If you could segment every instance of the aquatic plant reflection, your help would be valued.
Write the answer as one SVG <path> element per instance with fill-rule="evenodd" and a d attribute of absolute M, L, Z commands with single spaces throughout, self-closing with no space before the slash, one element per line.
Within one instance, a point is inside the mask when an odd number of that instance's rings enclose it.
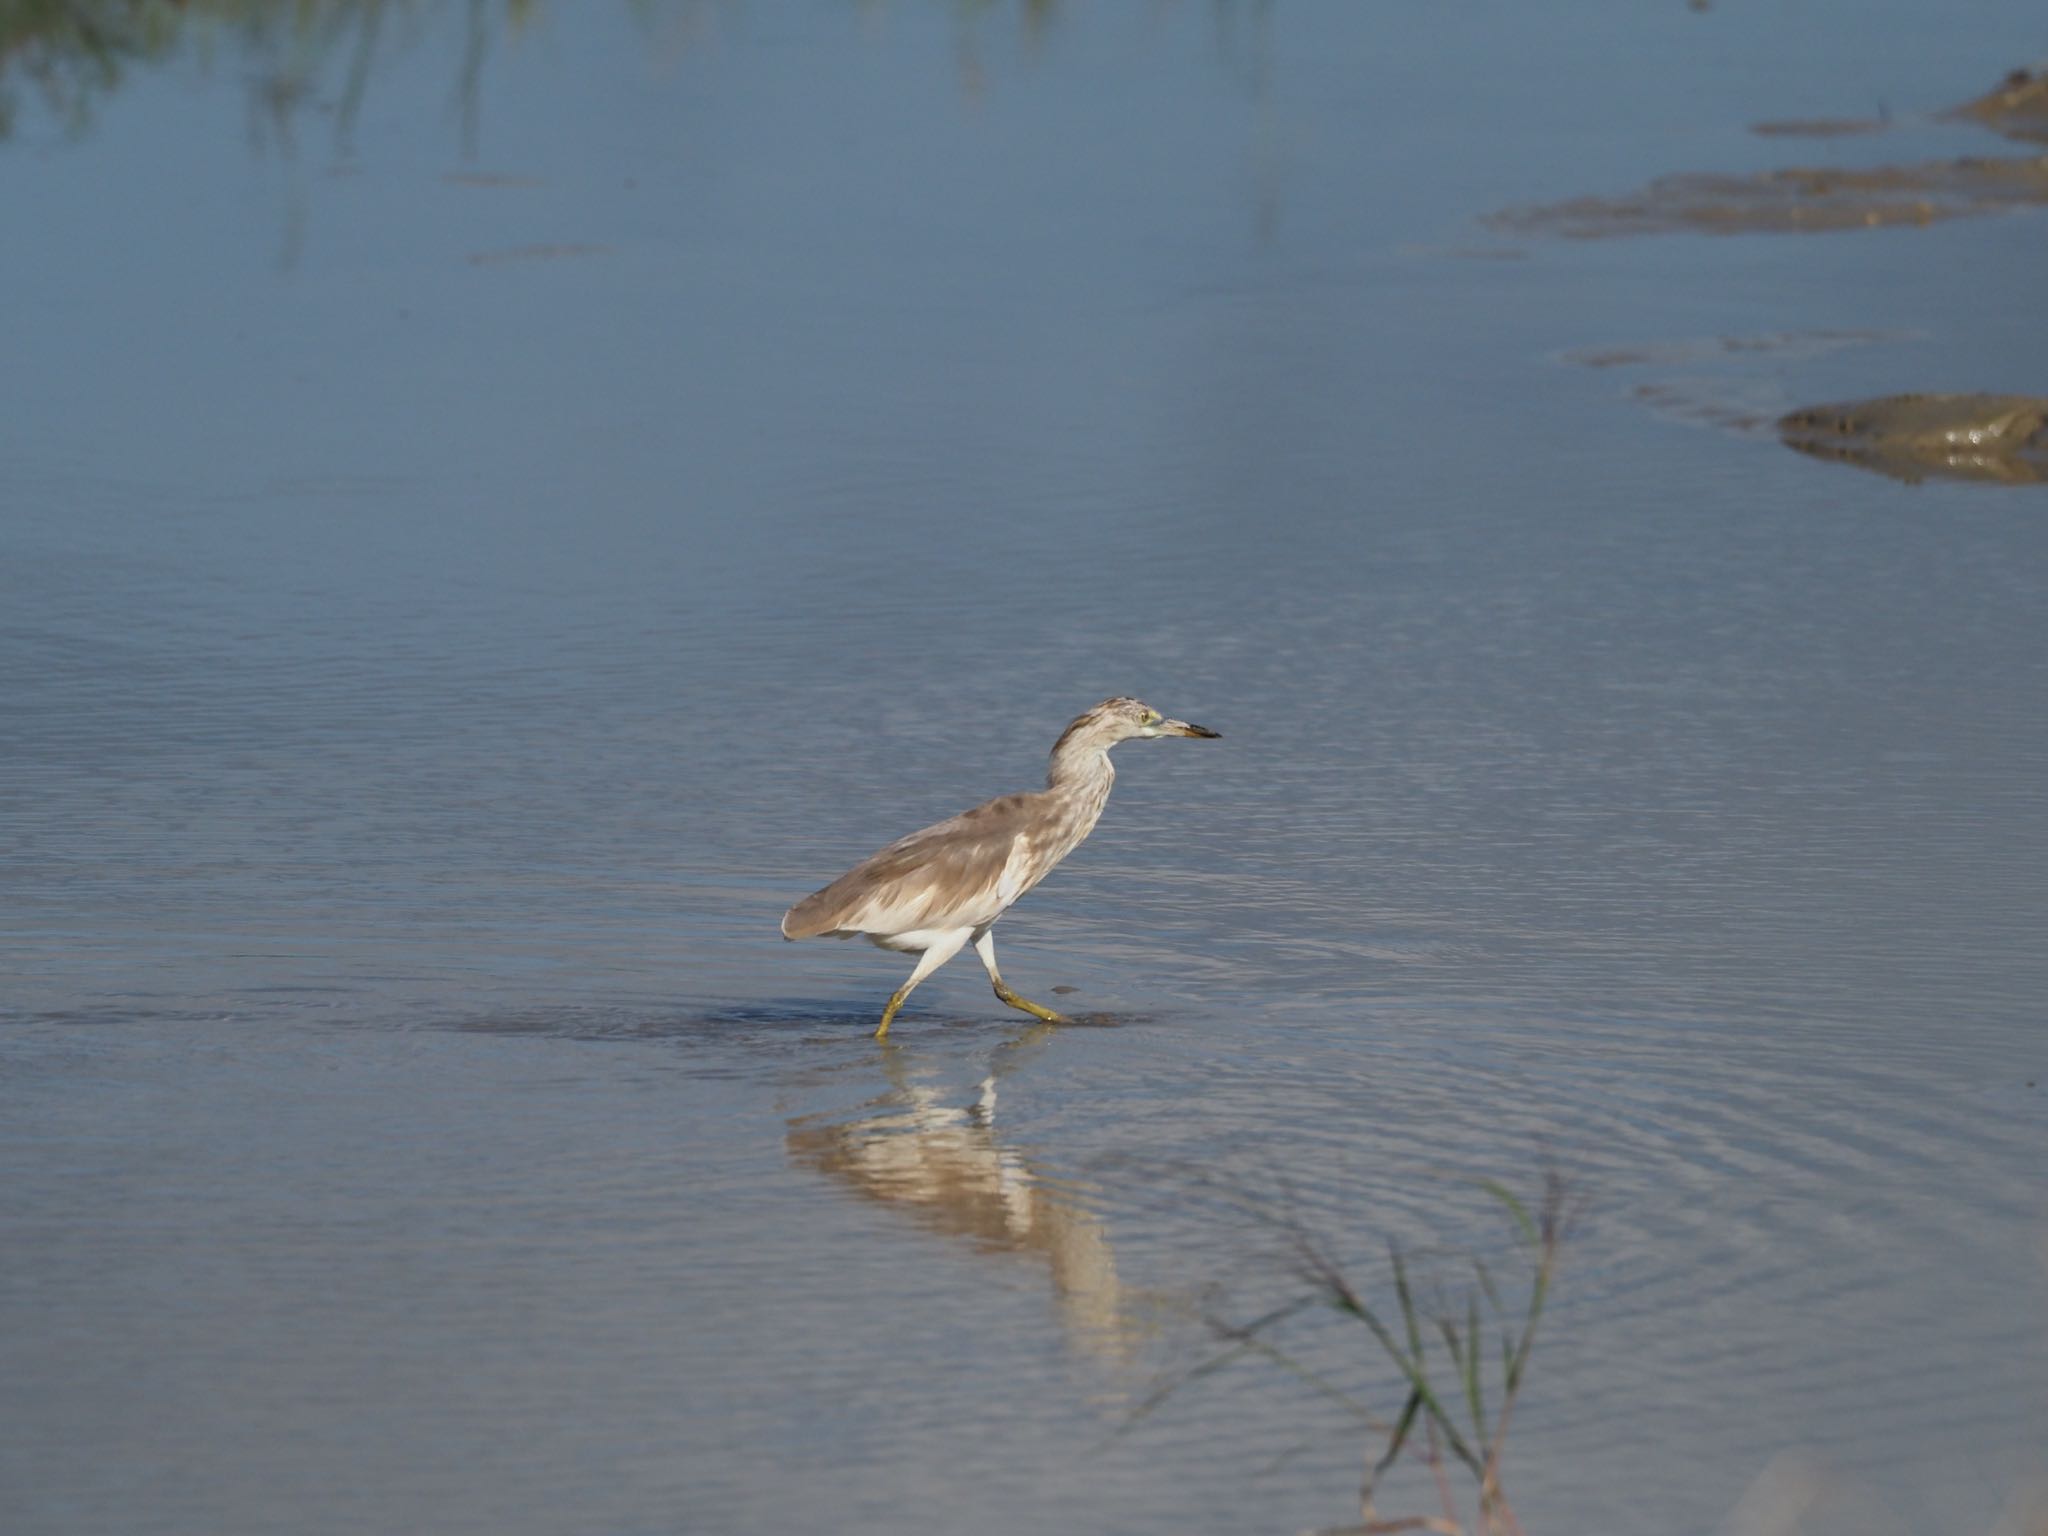
<path fill-rule="evenodd" d="M 318 100 L 335 108 L 338 139 L 346 146 L 374 68 L 387 48 L 419 37 L 428 18 L 451 8 L 423 0 L 75 0 L 0 8 L 0 138 L 17 127 L 24 99 L 39 101 L 70 133 L 85 131 L 98 101 L 116 91 L 136 67 L 164 64 L 188 53 L 206 63 L 225 40 L 241 53 L 237 73 L 249 81 L 253 125 L 289 147 L 291 120 L 304 105 Z M 473 125 L 476 82 L 481 61 L 499 30 L 522 28 L 537 14 L 539 0 L 470 0 L 463 13 L 467 39 L 461 89 L 465 127 Z"/>
<path fill-rule="evenodd" d="M 286 140 L 290 120 L 307 104 L 335 109 L 338 138 L 345 149 L 375 65 L 424 34 L 441 17 L 459 13 L 465 35 L 457 85 L 466 148 L 475 148 L 477 90 L 485 60 L 501 36 L 517 34 L 542 18 L 543 0 L 351 0 L 47 0 L 32 5 L 0 2 L 0 140 L 16 129 L 25 103 L 38 102 L 67 130 L 77 134 L 90 125 L 94 108 L 138 67 L 162 64 L 188 53 L 207 62 L 224 41 L 241 52 L 236 73 L 250 82 L 253 112 L 267 134 Z M 997 19 L 1012 16 L 1018 57 L 1033 59 L 1065 9 L 1059 0 L 1016 0 L 1011 8 L 979 0 L 954 0 L 957 66 L 963 93 L 972 100 L 984 94 L 989 76 L 989 32 Z M 687 49 L 719 32 L 721 21 L 746 9 L 740 0 L 621 0 L 627 11 L 660 54 Z M 1266 22 L 1271 0 L 1256 0 L 1244 42 L 1230 3 L 1218 4 L 1213 20 L 1225 63 L 1248 53 L 1253 91 L 1262 101 L 1268 82 Z M 887 10 L 881 0 L 850 0 L 864 14 Z M 559 7 L 556 14 L 571 15 L 585 7 Z"/>

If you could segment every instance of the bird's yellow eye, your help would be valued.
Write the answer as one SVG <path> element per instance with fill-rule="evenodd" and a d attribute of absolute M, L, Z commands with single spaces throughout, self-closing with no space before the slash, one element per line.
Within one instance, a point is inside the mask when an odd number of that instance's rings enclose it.
<path fill-rule="evenodd" d="M 1163 717 L 1156 711 L 1147 710 L 1144 717 L 1143 724 L 1150 725 L 1159 723 Z"/>

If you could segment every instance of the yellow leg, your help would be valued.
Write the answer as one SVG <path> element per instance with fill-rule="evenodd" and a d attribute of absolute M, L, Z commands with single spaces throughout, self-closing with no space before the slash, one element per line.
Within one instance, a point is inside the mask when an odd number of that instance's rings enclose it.
<path fill-rule="evenodd" d="M 1007 1005 L 1029 1014 L 1046 1023 L 1061 1024 L 1071 1022 L 1058 1013 L 1023 997 L 1008 987 L 1001 977 L 996 965 L 992 935 L 987 927 L 974 934 L 973 944 L 990 978 L 996 996 Z"/>
<path fill-rule="evenodd" d="M 893 994 L 889 1000 L 874 1036 L 877 1040 L 883 1038 L 887 1035 L 891 1022 L 907 996 L 909 989 L 906 987 Z"/>
<path fill-rule="evenodd" d="M 1013 1008 L 1023 1011 L 1048 1024 L 1057 1024 L 1070 1022 L 1063 1015 L 1023 997 L 998 980 L 995 984 L 995 993 L 1001 1001 Z"/>
<path fill-rule="evenodd" d="M 891 997 L 875 1033 L 877 1040 L 886 1037 L 890 1025 L 897 1012 L 912 991 L 923 979 L 957 953 L 969 940 L 973 930 L 956 929 L 940 936 L 937 942 L 923 952 L 911 975 Z"/>

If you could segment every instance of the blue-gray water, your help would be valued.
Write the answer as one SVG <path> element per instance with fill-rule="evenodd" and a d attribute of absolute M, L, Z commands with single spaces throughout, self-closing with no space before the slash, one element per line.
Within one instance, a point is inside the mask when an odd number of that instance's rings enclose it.
<path fill-rule="evenodd" d="M 399 7 L 355 97 L 347 32 L 285 90 L 293 43 L 204 22 L 66 115 L 22 79 L 0 158 L 0 443 L 0 1499 L 9 1533 L 1293 1531 L 1351 1514 L 1363 1440 L 1299 1383 L 1249 1364 L 1190 1386 L 1118 1437 L 1154 1379 L 1201 1356 L 1173 1309 L 1214 1281 L 1247 1306 L 1289 1284 L 1200 1186 L 1281 1184 L 1344 1247 L 1497 1248 L 1503 1224 L 1470 1180 L 1566 1172 L 1586 1200 L 1512 1436 L 1507 1482 L 1529 1531 L 1711 1531 L 1783 1452 L 1831 1469 L 1822 1529 L 1987 1532 L 2015 1489 L 2048 1472 L 2048 790 L 2048 491 L 1880 479 L 1636 402 L 1636 385 L 1770 409 L 1891 390 L 2048 390 L 2041 213 L 1841 236 L 1507 243 L 1477 224 L 1501 206 L 1630 188 L 1664 172 L 1995 153 L 1988 134 L 1923 121 L 2042 49 L 2038 13 L 2014 3 L 1681 5 L 768 6 Z M 904 963 L 861 946 L 781 943 L 780 910 L 888 838 L 1037 777 L 1064 720 L 1116 691 L 1219 728 L 1222 741 L 1133 743 L 1096 836 L 998 931 L 1012 984 L 1117 1027 L 1030 1033 L 963 958 L 920 989 L 885 1049 L 866 1034 Z M 1893 135 L 1787 146 L 1743 125 L 1883 107 Z M 1361 1335 L 1302 1336 L 1332 1374 L 1393 1393 Z M 1573 353 L 1734 339 L 1631 370 L 1579 367 Z"/>

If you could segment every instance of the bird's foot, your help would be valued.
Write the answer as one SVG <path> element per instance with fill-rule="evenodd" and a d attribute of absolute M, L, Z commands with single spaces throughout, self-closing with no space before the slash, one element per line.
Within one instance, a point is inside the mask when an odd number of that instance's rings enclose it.
<path fill-rule="evenodd" d="M 1066 1016 L 1027 999 L 1000 983 L 995 989 L 996 996 L 1007 1005 L 1031 1015 L 1045 1023 L 1062 1024 L 1071 1022 Z"/>

